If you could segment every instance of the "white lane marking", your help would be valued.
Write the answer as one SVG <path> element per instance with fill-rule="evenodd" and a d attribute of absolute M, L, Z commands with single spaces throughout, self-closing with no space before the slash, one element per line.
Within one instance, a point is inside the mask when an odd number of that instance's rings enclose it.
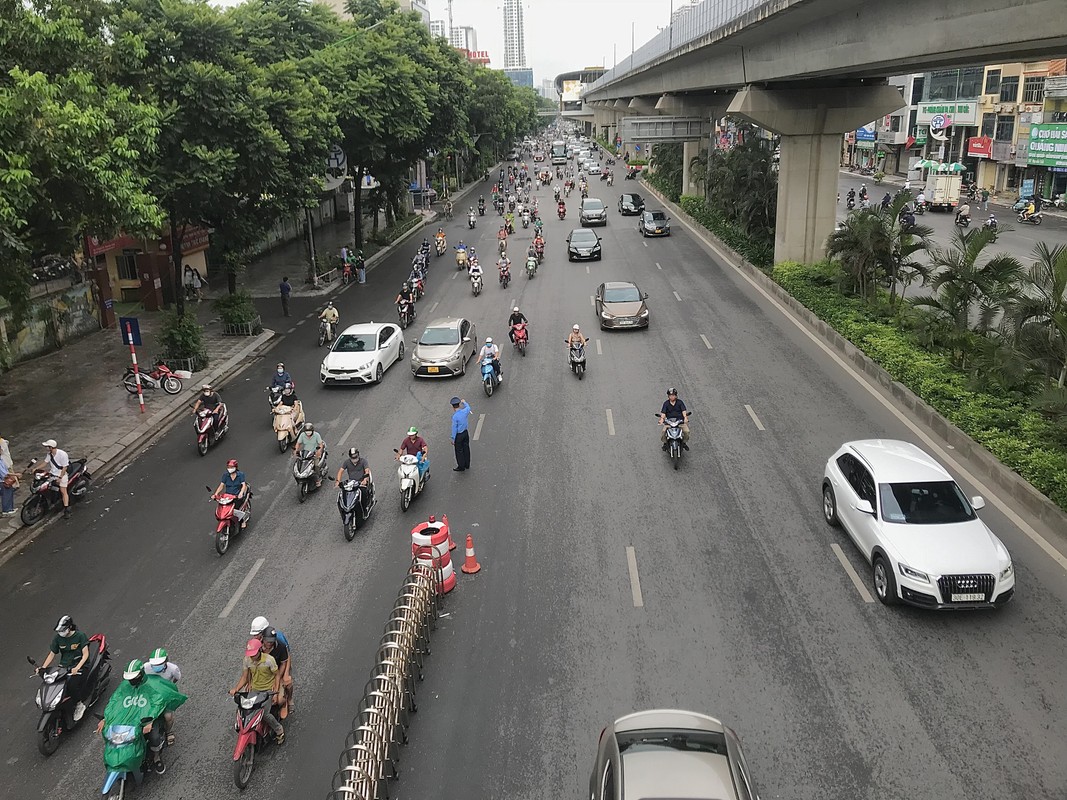
<path fill-rule="evenodd" d="M 346 442 L 360 421 L 360 418 L 355 418 L 338 441 L 338 448 L 342 447 Z"/>
<path fill-rule="evenodd" d="M 307 321 L 307 317 L 303 319 L 299 320 L 296 324 L 297 327 L 302 325 Z"/>
<path fill-rule="evenodd" d="M 309 319 L 316 315 L 316 311 L 313 311 L 308 313 L 305 317 L 305 319 Z"/>
<path fill-rule="evenodd" d="M 435 301 L 430 308 L 429 307 L 428 313 L 432 314 L 439 304 L 439 301 Z"/>
<path fill-rule="evenodd" d="M 228 617 L 245 592 L 256 575 L 265 562 L 265 558 L 260 558 L 254 564 L 234 593 L 226 605 L 218 615 L 220 619 Z"/>
<path fill-rule="evenodd" d="M 677 291 L 674 291 L 673 294 L 675 296 L 676 300 L 680 302 L 682 299 Z"/>
<path fill-rule="evenodd" d="M 641 589 L 634 547 L 628 546 L 625 548 L 631 587 L 633 603 L 634 607 L 638 608 L 643 607 L 643 597 Z"/>
<path fill-rule="evenodd" d="M 475 431 L 472 438 L 475 442 L 479 440 L 482 427 L 485 417 L 485 413 L 479 414 L 479 417 L 476 426 Z"/>
<path fill-rule="evenodd" d="M 294 326 L 289 329 L 288 328 L 287 334 L 291 334 L 296 330 L 296 326 Z"/>
<path fill-rule="evenodd" d="M 587 274 L 591 274 L 590 271 L 590 266 L 587 264 L 585 268 Z"/>
<path fill-rule="evenodd" d="M 460 273 L 459 269 L 452 274 L 451 279 L 451 280 L 455 280 Z"/>
<path fill-rule="evenodd" d="M 595 307 L 595 300 L 594 296 L 590 296 L 590 300 L 591 306 Z"/>
<path fill-rule="evenodd" d="M 703 342 L 707 348 L 707 349 L 712 350 L 713 348 L 709 340 L 704 334 L 700 334 L 700 338 Z"/>
<path fill-rule="evenodd" d="M 658 270 L 662 270 L 662 267 L 660 263 L 658 262 L 656 262 L 656 266 Z"/>
<path fill-rule="evenodd" d="M 762 431 L 766 430 L 754 411 L 750 405 L 745 404 L 744 408 L 745 408 L 758 430 Z"/>
<path fill-rule="evenodd" d="M 601 341 L 600 339 L 596 339 L 596 351 L 598 355 L 602 355 L 602 348 Z"/>
<path fill-rule="evenodd" d="M 831 547 L 841 565 L 848 575 L 865 603 L 872 604 L 875 602 L 873 597 L 852 565 L 848 560 L 840 546 L 836 542 L 832 542 Z"/>
<path fill-rule="evenodd" d="M 647 242 L 643 242 L 643 244 L 646 248 L 648 247 L 648 243 Z"/>
<path fill-rule="evenodd" d="M 615 436 L 615 431 L 612 412 L 610 408 L 606 409 L 606 414 L 608 430 L 610 436 Z"/>

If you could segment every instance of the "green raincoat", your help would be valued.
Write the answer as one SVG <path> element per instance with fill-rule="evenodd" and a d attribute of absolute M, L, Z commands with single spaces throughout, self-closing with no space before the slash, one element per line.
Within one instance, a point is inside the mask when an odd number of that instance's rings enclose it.
<path fill-rule="evenodd" d="M 139 772 L 148 744 L 141 730 L 145 718 L 154 720 L 166 712 L 175 710 L 183 704 L 188 698 L 177 690 L 174 684 L 159 676 L 147 673 L 139 686 L 133 686 L 129 681 L 123 680 L 110 699 L 104 713 L 104 727 L 102 733 L 105 740 L 104 761 L 109 770 L 123 772 Z M 114 726 L 126 726 L 137 731 L 128 741 L 117 745 L 108 740 L 109 730 Z"/>

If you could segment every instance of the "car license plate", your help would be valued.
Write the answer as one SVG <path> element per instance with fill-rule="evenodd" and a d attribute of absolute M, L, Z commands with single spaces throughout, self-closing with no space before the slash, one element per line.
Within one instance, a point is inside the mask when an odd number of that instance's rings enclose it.
<path fill-rule="evenodd" d="M 632 320 L 620 320 L 619 323 L 622 326 L 627 326 L 632 325 L 634 324 Z"/>
<path fill-rule="evenodd" d="M 979 602 L 985 600 L 985 594 L 981 593 L 964 593 L 960 594 L 951 594 L 951 602 Z"/>
<path fill-rule="evenodd" d="M 654 230 L 656 234 L 660 234 L 662 233 L 662 229 L 658 228 Z"/>
<path fill-rule="evenodd" d="M 431 374 L 435 374 L 439 373 L 439 367 L 435 366 L 431 366 L 427 367 L 427 372 Z"/>

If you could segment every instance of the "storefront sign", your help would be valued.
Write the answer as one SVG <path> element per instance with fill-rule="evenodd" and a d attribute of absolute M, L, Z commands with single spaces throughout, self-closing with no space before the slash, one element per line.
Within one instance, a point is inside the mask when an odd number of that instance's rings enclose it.
<path fill-rule="evenodd" d="M 916 120 L 919 125 L 929 125 L 934 117 L 938 115 L 949 117 L 954 125 L 973 125 L 977 123 L 978 115 L 978 108 L 976 103 L 968 101 L 969 102 L 919 103 Z"/>
<path fill-rule="evenodd" d="M 181 241 L 182 254 L 189 254 L 208 248 L 210 241 L 210 234 L 207 229 L 196 226 L 187 226 Z M 166 249 L 170 251 L 170 237 L 168 234 L 163 240 L 166 245 Z"/>
<path fill-rule="evenodd" d="M 1067 124 L 1033 124 L 1030 129 L 1030 136 L 1027 149 L 1027 163 L 1032 166 L 1067 167 Z"/>
<path fill-rule="evenodd" d="M 855 133 L 857 143 L 862 142 L 874 142 L 876 139 L 876 132 L 874 122 L 857 129 Z"/>
<path fill-rule="evenodd" d="M 928 128 L 925 126 L 917 126 L 914 142 L 915 145 L 925 145 L 928 139 Z"/>
<path fill-rule="evenodd" d="M 970 137 L 967 141 L 967 154 L 969 157 L 990 158 L 992 154 L 992 138 L 987 136 L 978 136 L 976 137 Z"/>
<path fill-rule="evenodd" d="M 89 257 L 94 257 L 100 254 L 120 249 L 134 249 L 140 247 L 141 240 L 129 235 L 123 235 L 107 240 L 101 240 L 97 237 L 89 236 L 85 237 L 86 251 Z"/>

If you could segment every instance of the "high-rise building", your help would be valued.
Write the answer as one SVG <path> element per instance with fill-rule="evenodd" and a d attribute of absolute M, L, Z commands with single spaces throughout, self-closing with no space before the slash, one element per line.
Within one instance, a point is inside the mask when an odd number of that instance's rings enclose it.
<path fill-rule="evenodd" d="M 478 51 L 476 30 L 470 26 L 453 26 L 451 31 L 450 42 L 455 48 L 467 51 Z"/>
<path fill-rule="evenodd" d="M 504 22 L 504 58 L 503 69 L 508 70 L 517 70 L 526 68 L 526 62 L 524 36 L 524 25 L 522 0 L 504 0 L 503 8 Z"/>
<path fill-rule="evenodd" d="M 443 38 L 447 38 L 447 22 L 444 20 L 431 20 L 430 25 L 430 31 L 432 36 Z"/>

